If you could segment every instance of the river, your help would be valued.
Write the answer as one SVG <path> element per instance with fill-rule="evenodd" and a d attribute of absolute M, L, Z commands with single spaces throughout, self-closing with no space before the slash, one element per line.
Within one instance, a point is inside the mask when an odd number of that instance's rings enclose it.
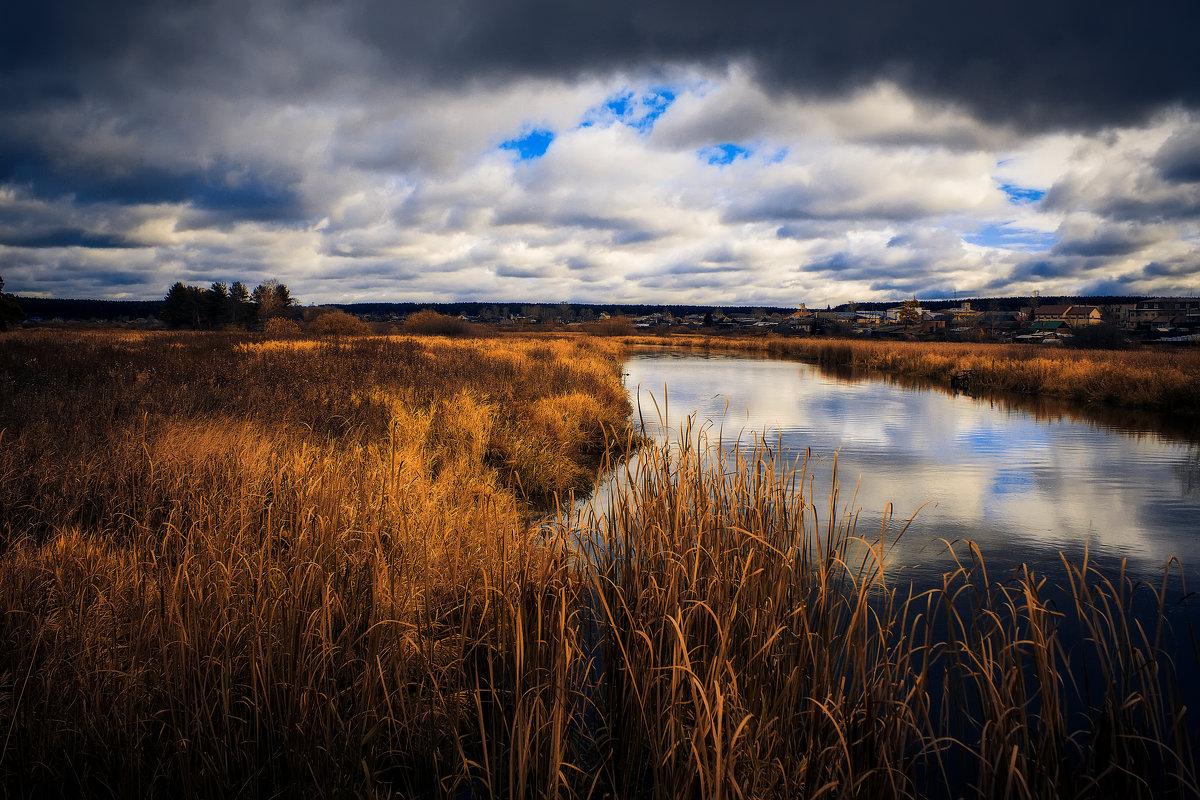
<path fill-rule="evenodd" d="M 1094 412 L 1061 404 L 981 399 L 928 386 L 910 385 L 878 377 L 836 375 L 805 363 L 749 356 L 667 351 L 635 353 L 625 364 L 626 387 L 649 432 L 662 440 L 690 415 L 709 424 L 708 436 L 728 447 L 749 444 L 756 433 L 782 448 L 782 457 L 789 461 L 809 451 L 818 508 L 827 499 L 836 455 L 842 513 L 857 514 L 858 535 L 877 535 L 889 507 L 894 520 L 916 519 L 889 555 L 889 571 L 924 583 L 953 566 L 945 542 L 976 541 L 990 566 L 1003 567 L 1027 562 L 1052 572 L 1061 552 L 1078 560 L 1086 547 L 1092 560 L 1116 568 L 1124 559 L 1129 574 L 1158 584 L 1172 555 L 1184 565 L 1172 571 L 1172 594 L 1182 595 L 1181 576 L 1190 590 L 1200 585 L 1200 439 L 1170 429 L 1170 420 L 1123 412 Z"/>

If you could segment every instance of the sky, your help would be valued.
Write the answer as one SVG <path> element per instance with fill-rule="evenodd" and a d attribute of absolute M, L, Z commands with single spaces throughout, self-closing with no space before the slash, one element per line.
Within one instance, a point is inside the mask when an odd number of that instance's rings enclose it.
<path fill-rule="evenodd" d="M 854 300 L 1069 294 L 1200 295 L 1200 5 L 1191 0 L 980 0 L 849 0 L 845 2 L 670 0 L 344 0 L 334 3 L 269 0 L 43 0 L 8 9 L 0 35 L 0 272 L 8 291 L 30 296 L 124 299 L 160 299 L 172 283 L 284 281 L 302 303 L 477 301 L 817 306 Z"/>

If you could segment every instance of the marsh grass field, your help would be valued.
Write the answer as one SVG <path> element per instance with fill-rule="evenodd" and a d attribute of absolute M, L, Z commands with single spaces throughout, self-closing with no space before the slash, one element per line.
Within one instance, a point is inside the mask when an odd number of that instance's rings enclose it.
<path fill-rule="evenodd" d="M 622 342 L 601 338 L 265 337 L 257 334 L 17 333 L 0 336 L 0 774 L 6 796 L 767 798 L 816 797 L 1197 797 L 1196 723 L 1182 690 L 1198 673 L 1190 632 L 1172 629 L 1163 610 L 1178 599 L 1083 560 L 1043 573 L 990 574 L 977 547 L 956 543 L 957 566 L 931 589 L 891 583 L 877 566 L 908 521 L 858 531 L 836 486 L 815 486 L 804 463 L 778 462 L 768 449 L 716 452 L 688 435 L 672 448 L 639 440 L 621 378 Z M 574 513 L 570 494 L 587 490 L 600 468 L 626 471 L 621 490 L 592 512 Z M 620 457 L 641 445 L 636 465 Z"/>

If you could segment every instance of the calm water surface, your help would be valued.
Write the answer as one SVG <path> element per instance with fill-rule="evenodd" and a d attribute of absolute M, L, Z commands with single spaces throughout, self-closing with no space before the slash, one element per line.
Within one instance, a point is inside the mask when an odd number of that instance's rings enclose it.
<path fill-rule="evenodd" d="M 809 448 L 818 508 L 827 507 L 833 460 L 836 453 L 841 501 L 849 513 L 858 512 L 858 534 L 877 534 L 889 502 L 894 518 L 917 517 L 893 551 L 889 571 L 927 579 L 950 567 L 950 557 L 940 539 L 977 541 L 990 566 L 1011 566 L 1025 561 L 1050 570 L 1059 552 L 1078 557 L 1087 545 L 1093 558 L 1112 566 L 1126 558 L 1130 572 L 1157 583 L 1170 556 L 1181 558 L 1188 589 L 1200 588 L 1200 443 L 1195 438 L 1165 433 L 1159 421 L 1123 414 L 1101 422 L 1077 412 L 1020 409 L 1009 404 L 871 378 L 840 378 L 802 363 L 753 357 L 672 353 L 639 353 L 626 362 L 626 386 L 649 428 L 660 438 L 665 435 L 659 416 L 666 407 L 665 429 L 676 431 L 688 415 L 711 421 L 710 434 L 728 443 L 765 433 L 770 444 L 781 440 L 789 461 Z"/>

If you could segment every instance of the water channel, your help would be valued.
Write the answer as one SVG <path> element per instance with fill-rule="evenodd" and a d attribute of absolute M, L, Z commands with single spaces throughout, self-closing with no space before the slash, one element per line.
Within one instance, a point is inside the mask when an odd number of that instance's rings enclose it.
<path fill-rule="evenodd" d="M 818 503 L 828 496 L 835 454 L 844 513 L 856 513 L 859 536 L 877 535 L 889 505 L 893 519 L 916 518 L 890 554 L 889 572 L 925 583 L 953 566 L 945 542 L 976 541 L 992 568 L 1030 563 L 1052 572 L 1061 552 L 1078 560 L 1086 547 L 1093 561 L 1115 567 L 1125 560 L 1128 574 L 1158 584 L 1172 555 L 1183 564 L 1172 571 L 1173 595 L 1200 588 L 1200 438 L 1166 419 L 1126 412 L 1103 412 L 1040 401 L 972 397 L 929 386 L 909 385 L 877 376 L 837 375 L 805 363 L 749 356 L 659 351 L 635 353 L 626 363 L 626 386 L 649 431 L 660 439 L 676 434 L 688 415 L 709 423 L 709 442 L 719 439 L 725 447 L 748 446 L 756 433 L 781 449 L 787 462 L 808 452 Z"/>

